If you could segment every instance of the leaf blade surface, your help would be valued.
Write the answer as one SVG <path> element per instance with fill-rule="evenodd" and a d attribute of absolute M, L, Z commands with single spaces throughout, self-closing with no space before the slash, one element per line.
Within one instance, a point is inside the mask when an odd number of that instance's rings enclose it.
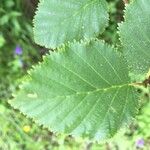
<path fill-rule="evenodd" d="M 12 106 L 13 106 L 28 116 L 34 118 L 35 121 L 47 127 L 53 131 L 66 132 L 64 133 L 80 136 L 87 136 L 96 140 L 104 139 L 113 136 L 121 126 L 131 121 L 131 118 L 135 116 L 138 106 L 138 99 L 135 93 L 135 89 L 131 84 L 128 75 L 128 69 L 124 58 L 114 50 L 114 49 L 100 41 L 94 41 L 94 40 L 88 43 L 71 43 L 59 52 L 54 52 L 50 55 L 45 56 L 43 63 L 32 71 L 30 77 L 30 81 L 25 83 L 22 90 L 17 95 L 15 99 L 10 102 Z"/>
<path fill-rule="evenodd" d="M 80 40 L 85 38 L 89 39 L 96 36 L 104 31 L 108 23 L 108 20 L 107 5 L 105 0 L 62 0 L 44 0 L 39 3 L 39 5 L 37 13 L 34 20 L 34 31 L 35 39 L 36 43 L 37 43 L 48 48 L 55 48 L 66 42 L 70 41 L 71 42 L 74 40 L 80 41 Z"/>
<path fill-rule="evenodd" d="M 150 1 L 148 0 L 136 0 L 131 3 L 132 4 L 127 5 L 125 13 L 125 22 L 122 23 L 119 28 L 120 32 L 120 36 L 123 46 L 125 55 L 129 65 L 131 71 L 135 74 L 146 74 L 148 71 L 150 67 L 150 18 L 150 8 L 149 10 Z"/>

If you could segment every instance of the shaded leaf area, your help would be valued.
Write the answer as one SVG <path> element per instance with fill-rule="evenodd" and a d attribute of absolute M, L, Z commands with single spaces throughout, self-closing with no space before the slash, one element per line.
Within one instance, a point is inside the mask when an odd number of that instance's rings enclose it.
<path fill-rule="evenodd" d="M 125 13 L 125 22 L 121 24 L 119 28 L 120 30 L 120 35 L 126 57 L 127 60 L 131 71 L 135 74 L 143 74 L 147 73 L 150 67 L 150 11 L 149 7 L 150 5 L 150 1 L 148 0 L 135 0 L 129 5 L 127 5 Z"/>
<path fill-rule="evenodd" d="M 78 41 L 85 38 L 90 39 L 90 38 L 98 36 L 98 34 L 103 32 L 108 23 L 108 21 L 107 4 L 105 0 L 72 0 L 50 0 L 40 1 L 39 6 L 34 21 L 34 31 L 35 39 L 36 43 L 37 43 L 48 48 L 55 48 L 68 41 L 72 42 L 74 39 Z"/>
<path fill-rule="evenodd" d="M 134 88 L 130 82 L 130 78 L 128 76 L 128 72 L 127 65 L 123 57 L 114 50 L 114 49 L 100 41 L 94 40 L 88 43 L 73 43 L 60 49 L 59 52 L 53 52 L 49 55 L 45 56 L 44 62 L 31 71 L 30 76 L 30 81 L 23 84 L 22 89 L 17 95 L 15 99 L 9 102 L 15 107 L 28 116 L 34 118 L 35 121 L 43 125 L 53 131 L 63 132 L 77 136 L 84 136 L 98 140 L 110 137 L 114 135 L 120 127 L 130 122 L 135 115 L 138 107 L 138 99 Z"/>

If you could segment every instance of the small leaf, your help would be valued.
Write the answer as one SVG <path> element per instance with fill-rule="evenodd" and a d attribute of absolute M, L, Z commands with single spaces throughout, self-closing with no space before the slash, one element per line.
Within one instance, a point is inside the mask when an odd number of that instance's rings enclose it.
<path fill-rule="evenodd" d="M 34 31 L 35 39 L 36 43 L 37 43 L 48 48 L 55 48 L 68 41 L 72 42 L 74 39 L 78 41 L 85 38 L 89 39 L 96 36 L 104 31 L 104 30 L 108 23 L 108 20 L 107 5 L 105 0 L 56 0 L 42 0 L 39 4 L 38 10 L 34 20 Z"/>
<path fill-rule="evenodd" d="M 122 23 L 119 28 L 120 30 L 120 35 L 122 43 L 124 47 L 124 49 L 125 55 L 129 65 L 131 71 L 135 74 L 143 74 L 147 73 L 150 68 L 150 7 L 149 9 L 150 4 L 150 0 L 135 0 L 129 5 L 127 5 L 125 13 L 125 22 Z"/>
<path fill-rule="evenodd" d="M 60 52 L 53 52 L 45 57 L 43 62 L 30 73 L 30 81 L 24 83 L 22 88 L 14 100 L 10 101 L 11 105 L 18 109 L 28 116 L 34 118 L 35 121 L 43 125 L 53 131 L 66 132 L 64 133 L 81 136 L 86 136 L 98 140 L 107 138 L 113 136 L 121 126 L 127 124 L 135 116 L 138 105 L 138 99 L 135 93 L 135 89 L 130 82 L 130 78 L 128 76 L 128 72 L 127 65 L 123 57 L 116 52 L 113 48 L 99 41 L 94 41 L 94 40 L 88 43 L 74 43 L 67 46 L 60 50 Z"/>

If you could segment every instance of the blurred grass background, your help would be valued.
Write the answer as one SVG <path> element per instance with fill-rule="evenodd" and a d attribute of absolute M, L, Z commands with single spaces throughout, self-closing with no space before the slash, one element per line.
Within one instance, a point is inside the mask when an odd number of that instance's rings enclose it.
<path fill-rule="evenodd" d="M 136 121 L 133 122 L 128 129 L 125 129 L 120 132 L 112 139 L 110 141 L 101 143 L 101 141 L 96 143 L 92 143 L 86 139 L 76 138 L 69 136 L 54 134 L 46 129 L 40 127 L 24 116 L 17 111 L 13 110 L 9 105 L 7 101 L 10 99 L 13 91 L 18 89 L 19 84 L 29 68 L 33 65 L 42 60 L 42 55 L 48 51 L 43 48 L 38 46 L 34 43 L 32 29 L 32 21 L 37 4 L 38 0 L 0 0 L 0 150 L 133 150 L 139 149 L 150 150 L 150 107 L 149 98 L 143 98 L 143 104 L 141 108 L 137 117 Z M 123 13 L 124 5 L 121 0 L 107 0 L 109 4 L 110 21 L 110 25 L 103 34 L 98 37 L 101 39 L 105 39 L 108 43 L 116 45 L 120 45 L 119 37 L 117 33 L 117 24 L 123 20 Z"/>

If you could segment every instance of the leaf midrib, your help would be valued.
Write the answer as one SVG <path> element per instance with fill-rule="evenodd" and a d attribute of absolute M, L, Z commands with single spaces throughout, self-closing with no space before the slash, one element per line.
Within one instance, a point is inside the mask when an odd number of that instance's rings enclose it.
<path fill-rule="evenodd" d="M 135 86 L 131 83 L 127 83 L 125 84 L 119 85 L 115 85 L 105 88 L 98 88 L 94 90 L 82 92 L 77 92 L 73 94 L 65 95 L 61 95 L 52 97 L 52 98 L 56 98 L 69 97 L 80 95 L 87 95 L 92 94 L 96 92 L 98 92 L 105 91 L 106 93 L 106 91 L 118 88 L 118 89 L 122 88 L 126 86 L 128 87 L 129 86 L 133 86 L 131 87 Z"/>

